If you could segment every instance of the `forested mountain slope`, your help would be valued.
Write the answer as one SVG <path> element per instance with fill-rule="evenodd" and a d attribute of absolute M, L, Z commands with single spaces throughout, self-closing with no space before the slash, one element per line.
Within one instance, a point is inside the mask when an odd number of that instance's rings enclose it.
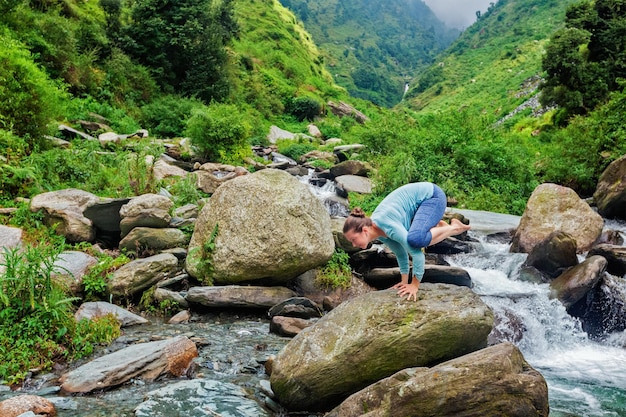
<path fill-rule="evenodd" d="M 505 115 L 529 97 L 522 93 L 524 81 L 541 74 L 541 62 L 547 42 L 554 31 L 563 25 L 566 8 L 573 0 L 501 0 L 494 4 L 445 51 L 437 57 L 437 62 L 416 77 L 402 104 L 416 110 L 438 111 L 449 109 L 473 108 L 490 113 Z"/>
<path fill-rule="evenodd" d="M 363 98 L 380 105 L 389 107 L 398 103 L 403 95 L 405 83 L 418 71 L 432 63 L 435 56 L 451 43 L 458 34 L 457 30 L 447 28 L 422 1 L 410 0 L 358 0 L 350 2 L 335 0 L 308 1 L 304 0 L 281 0 L 282 4 L 292 10 L 303 22 L 305 27 L 313 36 L 314 41 L 323 52 L 326 66 L 333 75 L 336 82 L 347 89 L 352 96 Z"/>

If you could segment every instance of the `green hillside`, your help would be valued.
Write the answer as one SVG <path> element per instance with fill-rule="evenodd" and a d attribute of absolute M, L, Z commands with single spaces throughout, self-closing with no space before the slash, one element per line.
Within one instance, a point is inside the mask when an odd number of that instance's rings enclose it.
<path fill-rule="evenodd" d="M 349 2 L 334 0 L 309 1 L 303 0 L 281 0 L 284 5 L 295 12 L 303 22 L 324 55 L 326 65 L 333 75 L 336 83 L 346 88 L 352 96 L 369 100 L 379 105 L 391 107 L 401 100 L 406 82 L 420 70 L 432 63 L 435 56 L 450 44 L 459 32 L 446 28 L 423 2 L 406 0 L 364 0 Z"/>
<path fill-rule="evenodd" d="M 494 4 L 444 52 L 437 58 L 437 62 L 419 75 L 412 82 L 403 104 L 415 110 L 438 111 L 453 109 L 471 108 L 501 117 L 529 98 L 528 94 L 524 94 L 522 84 L 527 80 L 542 73 L 541 60 L 547 43 L 552 33 L 564 24 L 565 10 L 572 0 L 501 0 Z"/>

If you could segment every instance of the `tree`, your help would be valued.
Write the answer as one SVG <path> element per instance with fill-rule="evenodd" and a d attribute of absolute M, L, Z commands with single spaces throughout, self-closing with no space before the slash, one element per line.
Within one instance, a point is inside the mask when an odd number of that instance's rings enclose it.
<path fill-rule="evenodd" d="M 194 96 L 208 102 L 213 99 L 223 99 L 228 93 L 227 64 L 228 58 L 225 47 L 237 33 L 238 27 L 234 17 L 233 0 L 137 0 L 131 8 L 131 20 L 125 27 L 123 45 L 127 53 L 142 64 L 150 68 L 157 81 L 166 92 L 177 92 L 189 97 Z"/>
<path fill-rule="evenodd" d="M 620 78 L 626 77 L 626 0 L 586 0 L 569 6 L 566 12 L 566 27 L 554 33 L 550 40 L 542 64 L 547 77 L 541 87 L 542 91 L 541 101 L 545 105 L 557 104 L 560 108 L 557 120 L 564 121 L 573 115 L 587 113 L 607 100 L 609 93 L 620 88 L 618 82 Z"/>

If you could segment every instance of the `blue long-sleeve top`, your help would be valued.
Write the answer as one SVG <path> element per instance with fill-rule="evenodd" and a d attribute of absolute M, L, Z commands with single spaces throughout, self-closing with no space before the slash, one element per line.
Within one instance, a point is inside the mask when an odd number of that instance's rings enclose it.
<path fill-rule="evenodd" d="M 402 274 L 409 274 L 409 254 L 413 261 L 413 274 L 420 282 L 424 273 L 425 256 L 421 248 L 416 248 L 409 245 L 407 239 L 412 220 L 420 204 L 433 196 L 433 184 L 428 182 L 420 182 L 407 184 L 398 188 L 385 197 L 373 212 L 371 218 L 375 225 L 382 229 L 386 236 L 378 238 L 392 250 L 396 257 Z"/>

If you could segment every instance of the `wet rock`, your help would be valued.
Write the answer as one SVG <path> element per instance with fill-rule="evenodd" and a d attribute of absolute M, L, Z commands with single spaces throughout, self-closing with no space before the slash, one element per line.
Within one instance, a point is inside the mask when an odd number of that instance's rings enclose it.
<path fill-rule="evenodd" d="M 120 209 L 120 214 L 121 218 L 120 225 L 122 237 L 126 236 L 134 227 L 164 228 L 168 227 L 171 219 L 169 212 L 174 203 L 168 198 L 164 196 L 155 194 L 145 194 L 132 199 Z"/>
<path fill-rule="evenodd" d="M 108 290 L 111 295 L 121 297 L 128 297 L 133 296 L 154 285 L 159 281 L 168 277 L 175 276 L 179 271 L 178 258 L 172 254 L 167 253 L 163 253 L 146 258 L 137 259 L 126 264 L 114 271 L 108 283 Z"/>
<path fill-rule="evenodd" d="M 626 279 L 621 277 L 616 277 L 608 274 L 604 274 L 602 281 L 582 299 L 572 306 L 567 310 L 569 314 L 580 319 L 583 330 L 587 332 L 591 338 L 600 340 L 604 339 L 612 333 L 621 332 L 626 330 Z"/>
<path fill-rule="evenodd" d="M 187 310 L 184 310 L 176 314 L 168 320 L 167 324 L 181 324 L 188 323 L 191 317 L 191 313 Z"/>
<path fill-rule="evenodd" d="M 270 332 L 277 334 L 281 336 L 289 337 L 293 337 L 299 333 L 304 329 L 312 325 L 313 321 L 305 319 L 294 317 L 277 316 L 273 316 L 270 322 Z"/>
<path fill-rule="evenodd" d="M 593 196 L 599 213 L 604 217 L 626 219 L 626 154 L 612 162 L 603 172 L 598 181 L 596 189 Z"/>
<path fill-rule="evenodd" d="M 87 319 L 89 320 L 102 317 L 108 314 L 115 316 L 121 325 L 123 327 L 140 324 L 146 324 L 150 321 L 123 308 L 107 302 L 99 301 L 95 302 L 85 302 L 79 307 L 74 316 L 76 321 L 80 321 L 82 319 Z"/>
<path fill-rule="evenodd" d="M 175 338 L 152 342 L 136 344 L 107 355 L 98 358 L 65 374 L 60 378 L 61 388 L 66 393 L 86 393 L 96 390 L 100 390 L 119 385 L 133 378 L 141 378 L 146 381 L 152 381 L 161 376 L 179 376 L 184 375 L 192 361 L 198 354 L 195 344 L 185 336 L 179 336 Z"/>
<path fill-rule="evenodd" d="M 578 264 L 578 259 L 576 255 L 577 246 L 575 240 L 569 235 L 561 231 L 557 231 L 550 234 L 547 238 L 536 245 L 530 252 L 523 266 L 531 266 L 547 276 L 549 280 L 557 277 L 567 269 Z"/>
<path fill-rule="evenodd" d="M 466 354 L 486 346 L 488 336 L 493 326 L 493 313 L 469 288 L 438 284 L 425 284 L 420 287 L 417 301 L 402 300 L 393 290 L 372 292 L 343 303 L 297 335 L 274 357 L 270 381 L 279 402 L 290 410 L 313 410 L 337 405 L 349 395 L 402 369 L 410 367 L 430 365 Z"/>
<path fill-rule="evenodd" d="M 268 417 L 272 415 L 265 410 L 254 400 L 249 395 L 245 390 L 238 386 L 230 383 L 213 380 L 201 379 L 187 381 L 181 381 L 147 393 L 146 400 L 135 408 L 134 413 L 135 417 L 168 417 L 180 415 L 187 417 L 227 416 L 250 417 Z"/>
<path fill-rule="evenodd" d="M 228 285 L 230 286 L 200 287 L 194 287 L 190 288 L 186 296 L 186 300 L 191 304 L 214 308 L 260 308 L 267 309 L 286 300 L 296 296 L 295 292 L 287 288 L 282 287 L 246 286 Z"/>
<path fill-rule="evenodd" d="M 367 415 L 384 416 L 410 416 L 414 417 L 463 415 L 471 417 L 504 415 L 514 417 L 547 417 L 549 413 L 548 391 L 546 382 L 542 375 L 529 365 L 517 347 L 510 343 L 505 343 L 477 351 L 430 368 L 411 368 L 403 370 L 354 394 L 329 413 L 325 417 L 354 417 L 363 415 L 363 411 L 367 409 Z"/>
<path fill-rule="evenodd" d="M 601 256 L 591 256 L 581 263 L 562 274 L 550 283 L 550 297 L 558 299 L 567 309 L 586 296 L 588 292 L 594 288 L 603 277 L 607 266 L 607 260 Z"/>
<path fill-rule="evenodd" d="M 316 317 L 320 317 L 322 314 L 321 308 L 313 301 L 305 297 L 292 297 L 276 305 L 272 306 L 268 312 L 268 317 L 280 316 L 293 317 L 305 319 Z"/>
<path fill-rule="evenodd" d="M 602 217 L 597 213 L 584 201 L 572 189 L 554 184 L 545 183 L 538 186 L 533 192 L 527 203 L 526 208 L 512 240 L 511 251 L 528 253 L 537 245 L 548 237 L 552 232 L 561 231 L 571 236 L 577 243 L 577 253 L 587 252 L 600 235 L 604 224 Z"/>
<path fill-rule="evenodd" d="M 202 209 L 197 221 L 189 246 L 186 267 L 189 274 L 208 283 L 212 280 L 214 284 L 263 283 L 282 284 L 307 270 L 323 265 L 330 259 L 335 249 L 330 224 L 330 217 L 321 203 L 311 192 L 307 186 L 285 172 L 271 169 L 266 169 L 252 174 L 239 177 L 223 184 L 208 201 Z M 211 238 L 217 227 L 217 234 L 214 238 L 215 245 L 208 256 L 203 247 Z M 203 266 L 210 255 L 212 270 L 209 275 Z"/>
<path fill-rule="evenodd" d="M 604 257 L 608 261 L 607 272 L 613 275 L 620 276 L 620 277 L 626 275 L 626 247 L 622 246 L 606 244 L 600 244 L 591 249 L 587 255 L 588 257 L 596 255 Z"/>
<path fill-rule="evenodd" d="M 34 395 L 19 395 L 0 402 L 0 416 L 5 417 L 16 417 L 24 415 L 30 412 L 34 415 L 48 417 L 53 417 L 57 415 L 54 405 L 48 400 L 42 397 Z"/>

